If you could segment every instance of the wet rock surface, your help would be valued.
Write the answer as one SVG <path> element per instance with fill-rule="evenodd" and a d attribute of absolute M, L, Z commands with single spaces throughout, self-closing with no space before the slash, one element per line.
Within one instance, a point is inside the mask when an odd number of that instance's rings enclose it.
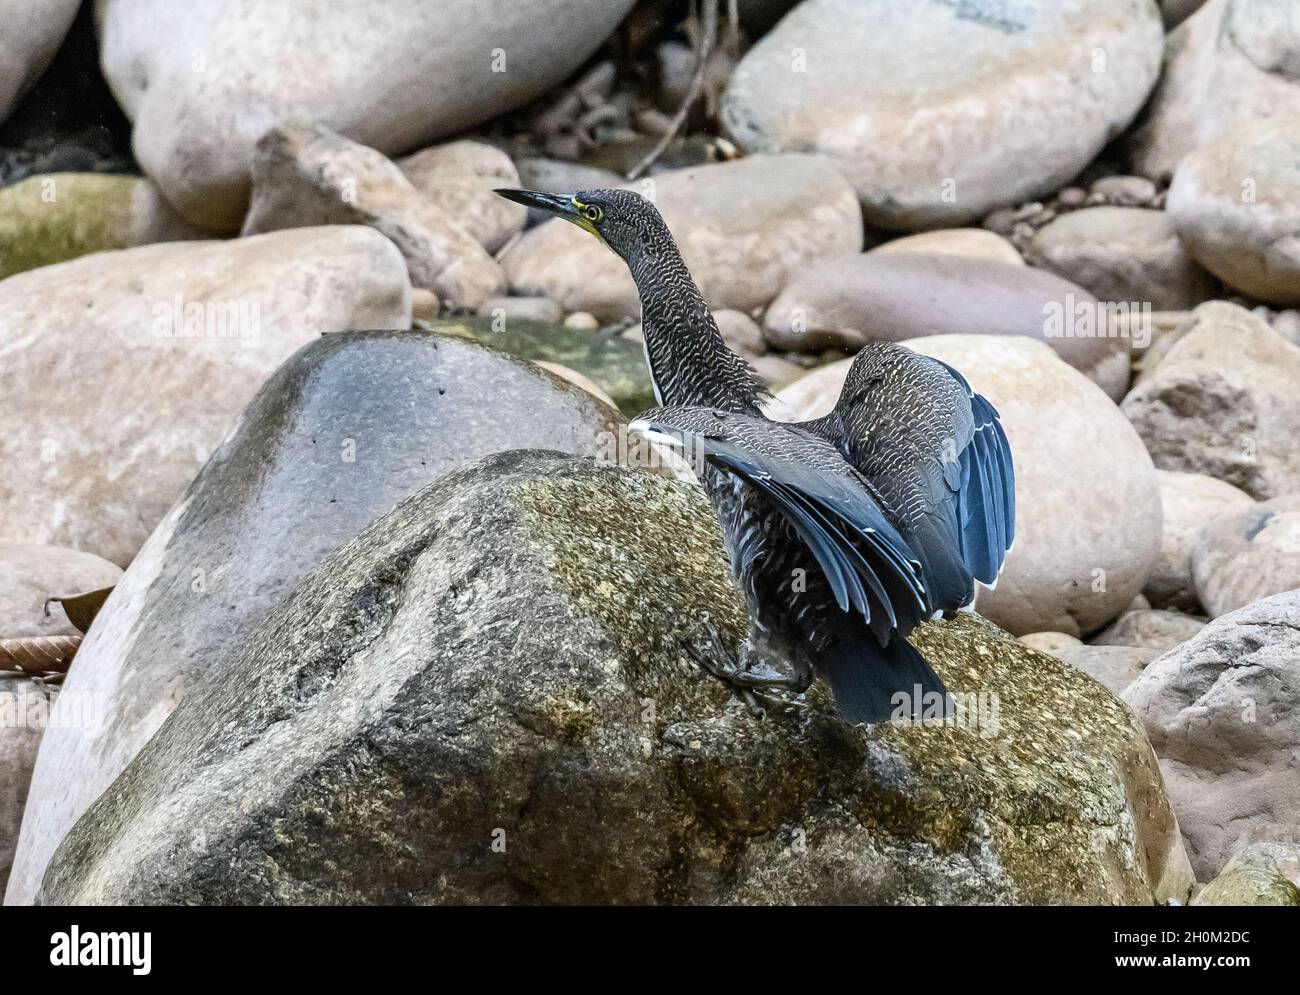
<path fill-rule="evenodd" d="M 488 453 L 523 445 L 593 455 L 607 450 L 622 421 L 614 410 L 544 371 L 468 341 L 418 332 L 372 332 L 326 335 L 300 351 L 269 381 L 201 473 L 155 531 L 98 617 L 66 683 L 67 692 L 94 692 L 112 704 L 99 730 L 51 729 L 36 772 L 9 902 L 30 902 L 53 848 L 85 809 L 115 778 L 202 676 L 331 551 L 420 487 Z"/>

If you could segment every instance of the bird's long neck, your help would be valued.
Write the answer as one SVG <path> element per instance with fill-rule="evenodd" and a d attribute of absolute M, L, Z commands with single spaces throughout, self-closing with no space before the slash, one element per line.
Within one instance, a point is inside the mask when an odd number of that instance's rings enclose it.
<path fill-rule="evenodd" d="M 628 263 L 640 295 L 646 354 L 657 399 L 661 405 L 698 405 L 753 414 L 766 387 L 744 360 L 728 349 L 708 306 L 675 246 L 670 239 Z"/>

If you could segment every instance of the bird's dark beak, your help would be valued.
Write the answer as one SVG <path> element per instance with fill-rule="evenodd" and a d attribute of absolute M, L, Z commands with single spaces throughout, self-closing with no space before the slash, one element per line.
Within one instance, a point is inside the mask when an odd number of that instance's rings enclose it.
<path fill-rule="evenodd" d="M 574 221 L 578 213 L 571 196 L 518 189 L 501 188 L 493 191 L 499 195 L 516 203 Z"/>

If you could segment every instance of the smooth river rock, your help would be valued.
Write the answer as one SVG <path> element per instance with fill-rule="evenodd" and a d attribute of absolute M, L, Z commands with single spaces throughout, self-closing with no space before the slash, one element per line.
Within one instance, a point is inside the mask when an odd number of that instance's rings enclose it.
<path fill-rule="evenodd" d="M 52 729 L 42 748 L 7 903 L 32 901 L 49 857 L 64 834 L 150 738 L 192 686 L 325 556 L 423 485 L 489 453 L 521 446 L 588 454 L 603 452 L 622 422 L 616 411 L 548 373 L 472 342 L 423 332 L 376 332 L 324 335 L 290 359 L 254 399 L 234 430 L 152 536 L 102 610 L 68 678 L 64 693 L 94 692 L 110 701 L 107 722 L 98 731 Z"/>
<path fill-rule="evenodd" d="M 314 121 L 387 155 L 405 153 L 517 107 L 540 95 L 583 63 L 609 35 L 632 6 L 632 0 L 389 0 L 382 4 L 353 0 L 330 3 L 260 3 L 249 0 L 102 0 L 97 8 L 103 71 L 118 101 L 134 125 L 133 148 L 141 166 L 189 221 L 217 232 L 236 232 L 246 210 L 254 145 L 269 127 L 289 119 Z"/>
<path fill-rule="evenodd" d="M 1100 385 L 1114 400 L 1122 396 L 1129 383 L 1130 341 L 1108 332 L 1113 330 L 1090 293 L 1056 275 L 1024 266 L 945 254 L 894 253 L 877 251 L 829 259 L 800 270 L 770 305 L 764 317 L 764 333 L 775 348 L 801 351 L 832 347 L 855 351 L 869 341 L 898 341 L 928 335 L 967 334 L 1024 336 L 1046 342 L 1061 358 Z M 1078 320 L 1082 312 L 1091 320 Z"/>
<path fill-rule="evenodd" d="M 1087 644 L 1081 643 L 1076 646 L 1063 646 L 1054 655 L 1079 669 L 1100 683 L 1114 694 L 1119 695 L 1139 677 L 1146 666 L 1161 653 L 1157 650 L 1143 647 Z"/>
<path fill-rule="evenodd" d="M 1193 548 L 1191 559 L 1193 581 L 1200 601 L 1211 618 L 1223 615 L 1270 595 L 1300 589 L 1300 494 L 1292 494 L 1259 503 L 1235 515 L 1220 518 L 1206 525 Z"/>
<path fill-rule="evenodd" d="M 402 172 L 418 191 L 431 200 L 445 213 L 462 225 L 490 253 L 495 253 L 522 229 L 528 212 L 527 208 L 496 195 L 493 189 L 502 187 L 515 188 L 520 187 L 520 178 L 512 159 L 502 151 L 483 142 L 461 140 L 424 149 L 397 162 Z"/>
<path fill-rule="evenodd" d="M 862 218 L 851 187 L 826 157 L 806 155 L 752 157 L 659 174 L 633 187 L 653 201 L 667 223 L 698 286 L 713 307 L 747 311 L 766 305 L 790 277 L 815 260 L 859 252 L 863 242 Z M 608 323 L 640 314 L 638 291 L 623 260 L 593 237 L 565 220 L 553 219 L 525 233 L 500 259 L 514 292 L 525 295 L 541 294 L 559 302 L 566 312 L 585 311 Z"/>
<path fill-rule="evenodd" d="M 1098 206 L 1066 213 L 1037 231 L 1027 251 L 1028 262 L 1049 270 L 1089 291 L 1101 301 L 1138 303 L 1155 311 L 1188 310 L 1213 296 L 1215 281 L 1188 253 L 1170 216 L 1162 211 L 1133 207 Z"/>
<path fill-rule="evenodd" d="M 894 0 L 806 0 L 741 58 L 723 99 L 721 114 L 725 130 L 748 152 L 815 151 L 831 156 L 855 185 L 869 224 L 904 231 L 964 224 L 998 207 L 1030 201 L 1065 185 L 1128 125 L 1146 98 L 1160 71 L 1163 33 L 1160 16 L 1151 0 L 926 0 L 902 5 Z"/>
<path fill-rule="evenodd" d="M 953 228 L 929 231 L 892 239 L 877 246 L 870 251 L 874 253 L 912 253 L 952 255 L 989 260 L 1022 267 L 1026 263 L 1020 253 L 1010 241 L 995 232 L 980 228 Z"/>
<path fill-rule="evenodd" d="M 995 591 L 980 590 L 976 610 L 1016 634 L 1056 631 L 1077 637 L 1101 626 L 1125 609 L 1141 589 L 1160 552 L 1161 504 L 1154 469 L 1139 437 L 1110 400 L 1094 384 L 1060 360 L 1041 343 L 1023 337 L 956 335 L 913 339 L 905 345 L 955 366 L 999 411 L 1010 442 L 1016 474 L 1018 534 Z M 852 360 L 827 365 L 780 391 L 767 411 L 771 417 L 792 421 L 818 417 L 832 409 Z"/>
<path fill-rule="evenodd" d="M 1193 882 L 1148 744 L 1130 711 L 1085 675 L 1023 646 L 976 616 L 926 626 L 915 637 L 953 690 L 997 694 L 998 715 L 956 725 L 845 725 L 818 684 L 802 710 L 774 707 L 760 720 L 693 660 L 707 624 L 725 647 L 739 649 L 745 616 L 701 489 L 660 476 L 550 453 L 503 453 L 422 490 L 334 554 L 229 650 L 64 840 L 43 880 L 43 903 L 486 904 L 1147 903 L 1186 896 Z"/>
<path fill-rule="evenodd" d="M 379 152 L 342 137 L 318 125 L 284 125 L 269 130 L 257 143 L 252 170 L 253 187 L 251 207 L 243 225 L 243 235 L 324 224 L 358 224 L 375 228 L 398 247 L 406 261 L 413 286 L 429 290 L 452 306 L 474 309 L 491 296 L 505 290 L 504 273 L 472 233 L 440 205 L 417 190 L 398 166 Z"/>
<path fill-rule="evenodd" d="M 1121 646 L 1155 650 L 1157 654 L 1166 652 L 1196 636 L 1206 625 L 1205 621 L 1180 612 L 1143 608 L 1128 610 L 1113 623 L 1090 639 L 1091 646 Z"/>
<path fill-rule="evenodd" d="M 1192 256 L 1227 284 L 1256 299 L 1275 304 L 1300 303 L 1300 110 L 1293 116 L 1247 121 L 1195 149 L 1180 162 L 1168 192 L 1167 213 Z M 1300 10 L 1294 20 L 1300 25 Z"/>
<path fill-rule="evenodd" d="M 1123 696 L 1144 722 L 1160 760 L 1166 788 L 1177 813 L 1198 879 L 1209 881 L 1241 845 L 1263 841 L 1300 843 L 1300 779 L 1296 775 L 1296 745 L 1300 740 L 1300 590 L 1269 597 L 1211 622 L 1199 635 L 1151 663 Z"/>
<path fill-rule="evenodd" d="M 1300 114 L 1300 23 L 1293 0 L 1211 0 L 1168 35 L 1162 73 L 1141 126 L 1131 132 L 1126 143 L 1136 170 L 1153 179 L 1169 178 L 1185 155 L 1217 138 L 1239 123 Z"/>
<path fill-rule="evenodd" d="M 0 462 L 0 539 L 72 546 L 125 566 L 211 453 L 249 399 L 286 357 L 321 333 L 357 327 L 409 327 L 410 289 L 404 259 L 389 240 L 367 228 L 340 226 L 296 230 L 227 242 L 170 243 L 99 254 L 21 274 L 0 283 Z"/>
<path fill-rule="evenodd" d="M 1238 514 L 1254 505 L 1254 499 L 1238 488 L 1206 475 L 1157 469 L 1162 504 L 1164 524 L 1160 557 L 1142 592 L 1154 607 L 1199 612 L 1203 609 L 1192 578 L 1192 553 L 1203 530 L 1218 519 Z"/>
<path fill-rule="evenodd" d="M 1236 486 L 1258 499 L 1300 492 L 1300 451 L 1296 435 L 1300 419 L 1300 348 L 1285 340 L 1259 317 L 1229 302 L 1213 301 L 1196 308 L 1194 324 L 1174 340 L 1157 366 L 1143 374 L 1121 407 L 1141 436 L 1158 468 L 1205 474 Z"/>

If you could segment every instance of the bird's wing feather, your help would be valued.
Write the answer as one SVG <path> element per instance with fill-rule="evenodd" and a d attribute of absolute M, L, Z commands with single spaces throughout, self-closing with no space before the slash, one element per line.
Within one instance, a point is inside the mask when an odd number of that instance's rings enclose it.
<path fill-rule="evenodd" d="M 985 585 L 994 586 L 1006 555 L 1014 544 L 1015 528 L 1015 479 L 1010 447 L 996 409 L 981 395 L 977 393 L 957 370 L 945 363 L 934 360 L 947 371 L 962 389 L 969 403 L 973 428 L 971 440 L 959 454 L 961 484 L 957 494 L 963 560 L 975 578 Z"/>
<path fill-rule="evenodd" d="M 826 441 L 797 428 L 757 417 L 698 407 L 666 407 L 648 411 L 632 423 L 633 429 L 654 437 L 667 437 L 682 444 L 690 457 L 699 458 L 761 491 L 780 511 L 817 561 L 842 610 L 859 612 L 883 644 L 894 630 L 908 632 L 932 611 L 915 554 L 881 510 L 865 482 Z"/>
<path fill-rule="evenodd" d="M 879 343 L 862 350 L 851 368 L 837 406 L 829 416 L 801 426 L 831 441 L 882 496 L 887 508 L 924 563 L 927 583 L 938 608 L 957 608 L 973 594 L 971 577 L 991 587 L 1013 542 L 1015 527 L 1014 471 L 1009 446 L 995 409 L 953 367 L 894 344 Z"/>

